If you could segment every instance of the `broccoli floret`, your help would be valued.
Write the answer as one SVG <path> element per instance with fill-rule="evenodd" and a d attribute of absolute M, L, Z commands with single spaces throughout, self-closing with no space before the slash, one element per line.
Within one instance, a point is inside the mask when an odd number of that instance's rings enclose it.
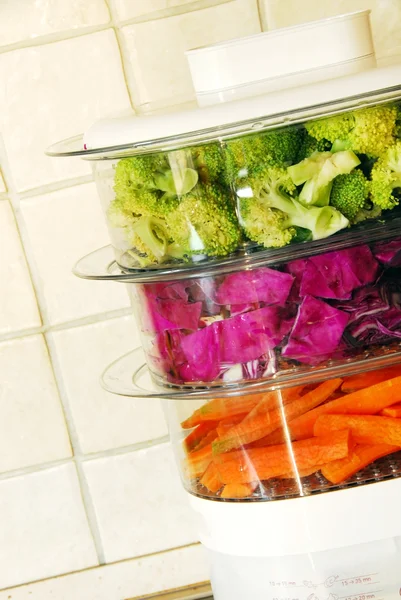
<path fill-rule="evenodd" d="M 200 181 L 204 183 L 209 183 L 213 181 L 216 181 L 223 176 L 225 168 L 223 155 L 221 147 L 217 144 L 206 144 L 208 145 L 198 146 L 190 149 L 194 167 L 198 172 Z"/>
<path fill-rule="evenodd" d="M 324 138 L 334 143 L 337 140 L 348 141 L 352 150 L 357 153 L 366 154 L 372 156 L 380 156 L 394 140 L 397 115 L 397 108 L 394 106 L 376 106 L 308 123 L 305 126 L 310 135 L 319 140 Z"/>
<path fill-rule="evenodd" d="M 274 131 L 245 137 L 227 142 L 226 151 L 226 165 L 228 176 L 233 180 L 266 165 L 278 166 L 280 167 L 289 165 L 296 161 L 298 154 L 304 135 L 303 131 L 298 128 L 290 128 L 282 130 Z"/>
<path fill-rule="evenodd" d="M 237 191 L 242 222 L 248 237 L 268 247 L 279 247 L 288 244 L 296 234 L 296 227 L 311 231 L 311 238 L 315 240 L 327 237 L 349 225 L 348 220 L 334 208 L 329 206 L 319 207 L 313 206 L 307 207 L 302 205 L 297 198 L 290 195 L 296 193 L 295 186 L 285 169 L 275 168 L 265 168 L 264 173 L 259 173 L 253 178 L 246 179 Z M 255 202 L 255 209 L 252 208 L 252 202 Z"/>
<path fill-rule="evenodd" d="M 295 184 L 299 185 L 305 182 L 299 197 L 300 202 L 306 205 L 324 206 L 329 204 L 330 195 L 333 179 L 341 174 L 350 173 L 354 168 L 360 164 L 360 159 L 350 150 L 333 153 L 329 152 L 315 153 L 310 157 L 301 161 L 299 164 L 288 167 L 288 172 Z"/>
<path fill-rule="evenodd" d="M 401 187 L 401 141 L 397 141 L 396 143 L 387 149 L 387 150 L 374 165 L 371 172 L 371 199 L 374 205 L 378 206 L 381 210 L 391 209 L 398 204 L 399 200 L 393 193 L 394 190 Z"/>
<path fill-rule="evenodd" d="M 309 122 L 304 125 L 308 133 L 317 140 L 321 140 L 325 139 L 333 143 L 337 139 L 345 139 L 353 126 L 353 119 L 351 113 L 347 113 Z"/>
<path fill-rule="evenodd" d="M 155 180 L 155 174 L 166 172 L 169 168 L 168 162 L 165 155 L 159 154 L 151 155 L 139 156 L 121 159 L 117 164 L 115 171 L 115 180 L 114 178 L 116 196 L 123 197 L 131 195 L 132 191 L 144 187 L 151 189 L 158 189 Z"/>
<path fill-rule="evenodd" d="M 169 213 L 166 218 L 168 230 L 173 242 L 168 249 L 168 253 L 176 257 L 187 257 L 197 254 L 204 254 L 208 256 L 223 256 L 235 250 L 240 242 L 241 235 L 231 198 L 227 198 L 221 188 L 217 185 L 202 184 L 197 186 L 192 192 L 183 197 L 176 210 Z"/>
<path fill-rule="evenodd" d="M 357 169 L 348 174 L 343 174 L 339 175 L 334 179 L 330 197 L 330 205 L 333 206 L 347 218 L 352 224 L 360 210 L 362 210 L 368 197 L 369 191 L 369 183 L 361 170 Z"/>
<path fill-rule="evenodd" d="M 296 158 L 295 163 L 299 163 L 306 158 L 310 157 L 313 153 L 318 152 L 323 152 L 331 150 L 332 145 L 331 142 L 325 139 L 318 140 L 310 135 L 304 129 L 304 134 L 303 139 L 301 144 Z"/>

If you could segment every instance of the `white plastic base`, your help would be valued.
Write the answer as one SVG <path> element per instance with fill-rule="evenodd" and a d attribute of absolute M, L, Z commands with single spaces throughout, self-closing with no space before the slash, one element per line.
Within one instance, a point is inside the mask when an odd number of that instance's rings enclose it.
<path fill-rule="evenodd" d="M 245 557 L 282 557 L 298 554 L 306 554 L 353 546 L 401 536 L 401 478 L 392 480 L 304 497 L 279 501 L 231 502 L 214 501 L 203 499 L 190 495 L 190 502 L 199 517 L 199 540 L 210 550 L 223 554 Z M 400 588 L 401 586 L 401 565 L 400 567 Z"/>
<path fill-rule="evenodd" d="M 401 584 L 401 538 L 391 538 L 365 544 L 317 553 L 275 558 L 251 557 L 240 557 L 213 552 L 209 552 L 214 600 L 399 600 Z"/>

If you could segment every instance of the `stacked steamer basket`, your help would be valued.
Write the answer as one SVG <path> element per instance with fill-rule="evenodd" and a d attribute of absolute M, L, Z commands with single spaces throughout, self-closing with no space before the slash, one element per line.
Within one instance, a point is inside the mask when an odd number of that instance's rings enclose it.
<path fill-rule="evenodd" d="M 214 97 L 233 100 L 228 104 L 212 104 L 186 113 L 101 122 L 90 129 L 83 140 L 69 140 L 50 149 L 50 155 L 77 155 L 91 161 L 113 244 L 82 259 L 75 268 L 76 275 L 90 279 L 108 279 L 127 284 L 144 346 L 112 364 L 102 376 L 105 388 L 117 394 L 164 398 L 171 438 L 185 489 L 199 518 L 199 537 L 210 554 L 212 584 L 216 600 L 285 600 L 396 599 L 401 587 L 401 215 L 398 204 L 401 193 L 401 75 L 398 67 L 341 73 L 340 63 L 350 66 L 343 56 L 332 80 L 334 63 L 330 63 L 326 81 L 323 68 L 307 77 L 307 85 L 293 89 L 285 72 L 283 89 L 259 96 L 242 81 L 224 82 L 228 97 L 213 88 Z M 264 33 L 246 43 L 271 43 Z M 258 90 L 270 83 L 265 73 L 256 84 Z"/>

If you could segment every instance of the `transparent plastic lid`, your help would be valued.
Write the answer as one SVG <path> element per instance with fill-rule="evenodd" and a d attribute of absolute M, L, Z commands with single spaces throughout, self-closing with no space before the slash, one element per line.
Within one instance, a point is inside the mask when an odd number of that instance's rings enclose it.
<path fill-rule="evenodd" d="M 399 65 L 382 68 L 378 68 L 348 76 L 305 86 L 232 102 L 228 105 L 220 105 L 155 116 L 135 116 L 127 118 L 107 119 L 97 122 L 83 135 L 59 142 L 49 147 L 46 152 L 49 156 L 58 157 L 75 156 L 90 160 L 99 160 L 166 151 L 218 140 L 225 140 L 230 138 L 297 123 L 363 107 L 369 106 L 400 98 L 401 92 L 401 74 Z"/>

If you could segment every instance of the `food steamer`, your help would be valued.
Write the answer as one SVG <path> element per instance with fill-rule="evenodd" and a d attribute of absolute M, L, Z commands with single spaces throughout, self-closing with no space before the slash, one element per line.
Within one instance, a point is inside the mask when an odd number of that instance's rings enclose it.
<path fill-rule="evenodd" d="M 401 68 L 371 69 L 297 87 L 274 92 L 207 106 L 182 113 L 104 121 L 94 125 L 82 138 L 65 141 L 49 149 L 50 156 L 78 156 L 91 161 L 113 245 L 94 252 L 77 263 L 75 273 L 82 278 L 125 282 L 142 336 L 142 347 L 115 361 L 103 372 L 103 386 L 114 394 L 163 399 L 173 447 L 185 489 L 199 520 L 199 537 L 210 555 L 212 585 L 216 600 L 374 600 L 395 599 L 401 592 L 401 213 L 397 208 L 401 178 Z"/>

